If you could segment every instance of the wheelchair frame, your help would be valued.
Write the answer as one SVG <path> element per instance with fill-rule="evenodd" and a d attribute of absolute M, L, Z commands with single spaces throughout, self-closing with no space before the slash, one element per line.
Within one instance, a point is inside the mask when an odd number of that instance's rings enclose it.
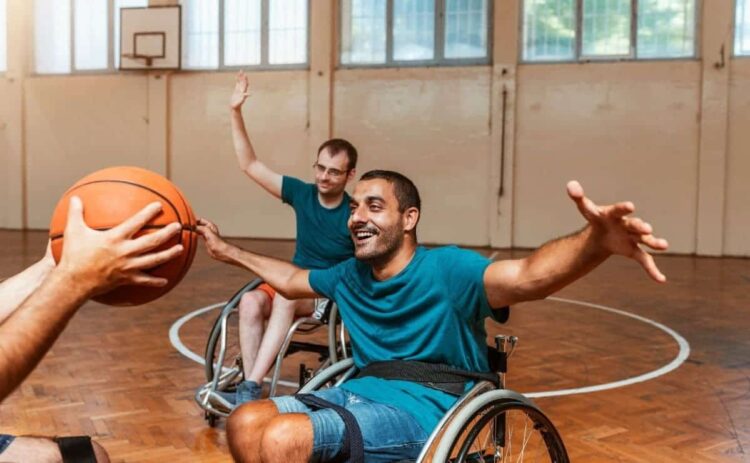
<path fill-rule="evenodd" d="M 264 382 L 270 382 L 270 397 L 275 396 L 279 385 L 291 387 L 301 387 L 312 375 L 348 356 L 345 329 L 338 316 L 338 307 L 331 300 L 316 300 L 315 306 L 317 311 L 319 303 L 326 303 L 321 319 L 308 316 L 296 319 L 287 333 L 275 361 L 271 378 L 265 378 Z M 210 332 L 205 351 L 205 373 L 207 381 L 195 394 L 195 400 L 204 411 L 204 417 L 212 427 L 218 417 L 227 417 L 231 410 L 215 392 L 225 390 L 233 385 L 243 373 L 241 359 L 238 355 L 231 368 L 224 366 L 227 353 L 227 330 L 229 318 L 238 312 L 239 303 L 245 293 L 257 289 L 264 281 L 256 278 L 237 291 L 222 308 Z M 313 370 L 306 368 L 304 364 L 300 364 L 300 375 L 299 384 L 284 381 L 280 379 L 281 369 L 284 358 L 300 351 L 318 353 L 322 363 Z M 317 331 L 323 327 L 328 327 L 327 345 L 292 340 L 296 333 L 307 334 Z M 216 356 L 217 342 L 219 351 Z"/>
<path fill-rule="evenodd" d="M 505 430 L 506 414 L 513 410 L 522 411 L 533 423 L 534 430 L 540 432 L 552 463 L 570 463 L 562 438 L 552 423 L 530 399 L 514 391 L 505 389 L 505 375 L 507 371 L 507 361 L 515 348 L 517 341 L 515 336 L 497 335 L 494 348 L 503 358 L 496 370 L 499 377 L 500 388 L 487 381 L 480 381 L 476 384 L 456 402 L 441 420 L 426 442 L 416 462 L 421 463 L 456 462 L 473 461 L 467 447 L 483 425 L 492 420 L 502 420 L 498 426 L 502 431 L 494 430 L 495 445 L 505 446 L 506 441 Z M 321 388 L 326 385 L 338 386 L 357 373 L 352 359 L 348 358 L 337 363 L 319 373 L 300 389 L 299 393 L 307 393 Z M 468 429 L 469 438 L 460 443 L 459 440 Z M 452 458 L 457 446 L 459 455 Z M 493 459 L 492 461 L 506 461 L 503 459 Z M 498 444 L 497 439 L 502 439 L 502 443 Z M 513 458 L 514 462 L 523 460 Z M 482 457 L 481 461 L 487 461 Z"/>

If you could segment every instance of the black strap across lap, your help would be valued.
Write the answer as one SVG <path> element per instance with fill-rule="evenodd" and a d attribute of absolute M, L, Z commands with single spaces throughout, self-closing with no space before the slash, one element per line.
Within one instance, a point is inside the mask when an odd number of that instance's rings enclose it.
<path fill-rule="evenodd" d="M 357 378 L 369 376 L 385 379 L 403 380 L 418 383 L 428 387 L 459 396 L 463 394 L 468 381 L 488 381 L 499 387 L 499 379 L 496 373 L 488 372 L 476 372 L 459 369 L 448 365 L 415 361 L 396 360 L 392 361 L 375 362 L 368 365 L 358 372 Z"/>
<path fill-rule="evenodd" d="M 62 458 L 63 463 L 96 463 L 96 458 L 90 436 L 74 436 L 72 437 L 57 437 L 53 439 L 58 445 Z"/>
<path fill-rule="evenodd" d="M 361 430 L 353 414 L 344 408 L 311 394 L 298 394 L 294 397 L 301 402 L 314 410 L 326 409 L 330 409 L 337 413 L 343 420 L 345 427 L 344 438 L 341 451 L 334 461 L 337 463 L 364 463 L 364 444 Z"/>

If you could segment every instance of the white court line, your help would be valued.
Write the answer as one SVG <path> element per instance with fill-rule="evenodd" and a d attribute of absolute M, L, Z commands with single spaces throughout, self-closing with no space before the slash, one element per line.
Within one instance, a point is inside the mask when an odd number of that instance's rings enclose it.
<path fill-rule="evenodd" d="M 644 374 L 609 383 L 570 389 L 524 393 L 527 397 L 534 398 L 552 397 L 595 392 L 613 389 L 651 380 L 677 369 L 688 357 L 690 353 L 690 347 L 687 341 L 677 332 L 662 324 L 647 318 L 618 309 L 591 303 L 555 297 L 548 297 L 549 300 L 601 310 L 634 319 L 652 326 L 670 335 L 677 343 L 680 349 L 676 357 L 668 364 L 662 367 Z M 226 301 L 198 309 L 183 316 L 172 325 L 169 332 L 170 341 L 177 351 L 186 357 L 200 364 L 205 364 L 204 358 L 189 350 L 181 341 L 179 335 L 180 328 L 189 320 L 199 315 L 224 305 Z"/>
<path fill-rule="evenodd" d="M 670 372 L 678 368 L 690 356 L 690 347 L 688 342 L 678 333 L 665 325 L 644 317 L 621 310 L 597 304 L 555 297 L 548 297 L 549 300 L 587 307 L 602 310 L 634 319 L 655 327 L 663 331 L 672 337 L 677 343 L 679 347 L 679 351 L 676 357 L 668 364 L 660 368 L 641 375 L 613 382 L 597 385 L 553 391 L 548 391 L 528 393 L 523 394 L 529 397 L 536 398 L 571 395 L 602 391 L 618 388 L 654 379 Z"/>

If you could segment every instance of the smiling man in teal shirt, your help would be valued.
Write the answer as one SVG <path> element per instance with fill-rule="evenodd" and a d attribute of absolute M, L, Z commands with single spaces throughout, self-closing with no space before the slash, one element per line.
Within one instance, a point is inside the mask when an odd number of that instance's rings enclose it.
<path fill-rule="evenodd" d="M 350 205 L 349 228 L 355 248 L 355 257 L 326 270 L 303 270 L 285 262 L 247 252 L 222 240 L 215 225 L 201 218 L 199 228 L 211 257 L 255 271 L 286 297 L 298 298 L 321 294 L 336 300 L 351 336 L 355 366 L 366 371 L 377 362 L 415 361 L 479 373 L 487 372 L 484 319 L 494 314 L 492 308 L 543 298 L 588 273 L 614 253 L 637 260 L 654 280 L 662 282 L 666 279 L 641 245 L 664 251 L 668 242 L 653 236 L 651 226 L 640 219 L 629 217 L 635 206 L 628 202 L 599 207 L 586 197 L 577 181 L 568 184 L 568 193 L 588 223 L 581 231 L 545 244 L 525 259 L 492 262 L 473 252 L 450 247 L 428 250 L 418 245 L 416 231 L 422 205 L 416 187 L 407 177 L 392 171 L 372 171 L 363 175 L 355 188 Z M 455 403 L 459 396 L 441 388 L 387 376 L 371 375 L 348 380 L 342 386 L 313 393 L 318 398 L 346 410 L 342 414 L 332 408 L 313 409 L 302 397 L 281 397 L 244 405 L 233 412 L 227 424 L 229 446 L 236 461 L 330 461 L 340 456 L 348 429 L 342 416 L 350 414 L 361 432 L 366 462 L 415 459 L 441 416 Z"/>

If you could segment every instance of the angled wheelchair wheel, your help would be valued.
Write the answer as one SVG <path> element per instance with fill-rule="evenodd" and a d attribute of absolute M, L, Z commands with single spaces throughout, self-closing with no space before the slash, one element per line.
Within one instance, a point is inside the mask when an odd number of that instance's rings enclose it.
<path fill-rule="evenodd" d="M 529 462 L 570 463 L 561 437 L 549 419 L 527 398 L 511 391 L 503 390 L 495 390 L 483 394 L 470 402 L 461 412 L 462 416 L 452 422 L 442 437 L 431 461 L 436 462 L 469 463 L 478 462 Z"/>
<path fill-rule="evenodd" d="M 219 314 L 213 326 L 209 335 L 204 356 L 205 362 L 205 373 L 207 381 L 213 381 L 216 369 L 220 365 L 224 373 L 232 371 L 241 372 L 241 353 L 239 339 L 238 324 L 230 321 L 231 317 L 238 315 L 237 310 L 240 300 L 245 293 L 253 290 L 262 284 L 262 280 L 254 279 L 243 287 L 229 299 Z"/>

